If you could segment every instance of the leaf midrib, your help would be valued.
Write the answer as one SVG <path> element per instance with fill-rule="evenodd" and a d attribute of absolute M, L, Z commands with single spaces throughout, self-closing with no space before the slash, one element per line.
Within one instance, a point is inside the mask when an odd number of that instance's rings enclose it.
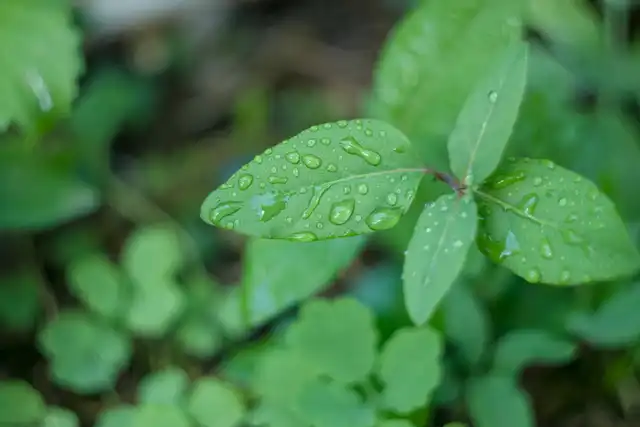
<path fill-rule="evenodd" d="M 517 215 L 527 220 L 534 222 L 542 227 L 546 226 L 560 232 L 563 228 L 556 223 L 550 222 L 532 215 L 528 215 L 522 210 L 516 206 L 508 202 L 502 200 L 494 196 L 479 189 L 475 189 L 474 192 L 486 200 L 495 203 L 506 211 L 513 211 Z"/>

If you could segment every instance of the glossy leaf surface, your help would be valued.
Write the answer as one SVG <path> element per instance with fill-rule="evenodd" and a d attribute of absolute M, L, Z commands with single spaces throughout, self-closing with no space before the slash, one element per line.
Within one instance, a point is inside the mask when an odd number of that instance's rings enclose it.
<path fill-rule="evenodd" d="M 625 225 L 620 218 L 614 205 L 595 185 L 582 176 L 556 165 L 552 161 L 523 158 L 510 160 L 478 191 L 481 220 L 481 230 L 479 234 L 479 247 L 494 261 L 500 263 L 528 281 L 534 283 L 573 285 L 581 283 L 611 279 L 632 274 L 640 268 L 640 256 L 628 236 Z"/>
<path fill-rule="evenodd" d="M 283 142 L 259 155 L 233 175 L 228 181 L 208 196 L 201 208 L 201 217 L 205 222 L 249 235 L 274 239 L 286 239 L 303 242 L 368 233 L 392 228 L 409 208 L 423 174 L 423 170 L 406 137 L 395 128 L 377 120 L 352 120 L 314 126 Z"/>
<path fill-rule="evenodd" d="M 405 305 L 414 324 L 421 324 L 427 321 L 462 269 L 469 249 L 476 236 L 477 220 L 476 202 L 469 196 L 460 198 L 455 194 L 442 195 L 435 203 L 427 205 L 420 216 L 406 253 L 403 271 Z"/>
<path fill-rule="evenodd" d="M 527 71 L 528 44 L 518 41 L 508 48 L 504 55 L 490 71 L 486 77 L 479 82 L 468 97 L 457 119 L 455 127 L 448 140 L 448 147 L 452 171 L 462 181 L 468 183 L 480 183 L 490 175 L 498 165 L 517 118 L 525 88 Z"/>

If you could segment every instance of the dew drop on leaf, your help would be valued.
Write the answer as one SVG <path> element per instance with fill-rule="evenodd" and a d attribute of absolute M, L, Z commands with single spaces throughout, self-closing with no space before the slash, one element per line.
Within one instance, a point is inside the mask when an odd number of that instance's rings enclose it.
<path fill-rule="evenodd" d="M 285 159 L 289 162 L 293 164 L 298 164 L 300 161 L 300 156 L 298 152 L 293 151 L 291 152 L 290 152 L 285 155 Z"/>
<path fill-rule="evenodd" d="M 540 177 L 535 177 L 533 180 L 533 185 L 537 187 L 541 185 L 542 185 L 543 181 L 544 180 Z"/>
<path fill-rule="evenodd" d="M 346 137 L 341 140 L 340 144 L 344 151 L 350 154 L 359 156 L 372 166 L 378 166 L 381 162 L 381 158 L 380 154 L 375 151 L 366 149 L 353 137 Z"/>
<path fill-rule="evenodd" d="M 537 205 L 538 205 L 539 199 L 538 195 L 534 193 L 531 193 L 524 196 L 523 197 L 518 206 L 523 210 L 526 215 L 530 216 L 534 216 Z"/>
<path fill-rule="evenodd" d="M 337 166 L 334 164 L 332 163 L 327 166 L 327 171 L 332 172 L 336 172 L 337 170 Z"/>
<path fill-rule="evenodd" d="M 388 194 L 386 199 L 388 204 L 392 206 L 395 206 L 397 202 L 397 195 L 393 193 L 389 193 L 391 194 Z"/>
<path fill-rule="evenodd" d="M 541 243 L 540 252 L 542 257 L 548 259 L 552 259 L 554 255 L 552 247 L 548 239 L 544 238 L 543 238 Z"/>
<path fill-rule="evenodd" d="M 272 175 L 268 177 L 268 179 L 269 183 L 274 184 L 286 184 L 288 180 L 288 178 L 275 175 Z"/>
<path fill-rule="evenodd" d="M 402 212 L 400 209 L 392 208 L 376 208 L 365 220 L 366 224 L 373 230 L 376 231 L 389 229 L 393 227 L 397 224 L 400 219 Z"/>
<path fill-rule="evenodd" d="M 331 208 L 330 213 L 329 219 L 333 224 L 340 225 L 344 224 L 350 219 L 353 214 L 355 206 L 355 200 L 350 198 L 333 204 Z"/>
<path fill-rule="evenodd" d="M 254 157 L 254 161 L 258 164 L 262 164 L 263 160 L 263 157 L 261 155 L 257 155 Z"/>
<path fill-rule="evenodd" d="M 566 198 L 562 197 L 558 200 L 558 204 L 561 208 L 562 207 L 566 206 L 568 202 Z"/>
<path fill-rule="evenodd" d="M 541 278 L 541 274 L 539 270 L 536 268 L 532 268 L 526 273 L 526 277 L 525 278 L 528 282 L 532 283 L 536 283 L 540 282 Z"/>
<path fill-rule="evenodd" d="M 254 179 L 253 175 L 248 174 L 244 174 L 242 175 L 241 175 L 238 181 L 238 186 L 240 190 L 245 190 L 249 188 L 252 184 Z"/>
<path fill-rule="evenodd" d="M 309 154 L 308 155 L 304 155 L 302 158 L 303 163 L 310 169 L 316 169 L 320 167 L 322 163 L 321 159 L 315 155 Z"/>
<path fill-rule="evenodd" d="M 366 195 L 367 194 L 369 190 L 367 185 L 365 184 L 361 184 L 358 186 L 358 190 L 359 194 L 364 195 Z"/>
<path fill-rule="evenodd" d="M 488 95 L 490 102 L 494 103 L 497 101 L 498 97 L 498 95 L 496 91 L 490 91 Z"/>
<path fill-rule="evenodd" d="M 302 216 L 303 219 L 308 219 L 313 213 L 318 206 L 322 197 L 326 191 L 330 188 L 330 185 L 323 185 L 321 186 L 317 186 L 313 188 L 313 195 L 307 207 L 303 213 Z"/>
<path fill-rule="evenodd" d="M 228 216 L 233 214 L 238 211 L 242 208 L 243 204 L 242 202 L 222 202 L 213 209 L 210 214 L 210 218 L 213 223 L 219 225 L 224 218 Z"/>
<path fill-rule="evenodd" d="M 561 273 L 560 278 L 560 282 L 563 283 L 568 283 L 571 278 L 571 273 L 567 270 L 563 270 Z"/>
<path fill-rule="evenodd" d="M 252 204 L 257 207 L 258 215 L 260 221 L 267 222 L 275 217 L 287 207 L 287 198 L 283 193 L 271 192 L 264 194 L 254 196 L 252 200 Z"/>
<path fill-rule="evenodd" d="M 317 236 L 314 233 L 310 232 L 299 232 L 293 234 L 289 236 L 288 240 L 300 242 L 311 242 L 317 240 Z"/>

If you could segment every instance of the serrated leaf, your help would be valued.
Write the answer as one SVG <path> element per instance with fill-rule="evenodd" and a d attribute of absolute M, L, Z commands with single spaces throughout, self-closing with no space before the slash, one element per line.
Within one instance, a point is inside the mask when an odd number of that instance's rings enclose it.
<path fill-rule="evenodd" d="M 143 405 L 136 408 L 128 427 L 147 427 L 151 426 L 158 427 L 192 427 L 190 420 L 186 413 L 179 406 L 155 405 Z"/>
<path fill-rule="evenodd" d="M 280 240 L 251 239 L 245 250 L 244 271 L 241 286 L 233 289 L 217 314 L 225 328 L 232 333 L 240 333 L 252 327 L 258 326 L 298 302 L 306 299 L 330 284 L 338 272 L 347 267 L 362 249 L 366 240 L 361 236 L 313 242 L 302 245 L 297 243 Z"/>
<path fill-rule="evenodd" d="M 102 411 L 98 416 L 95 427 L 131 427 L 136 411 L 136 407 L 129 405 L 119 405 L 119 406 L 108 408 Z"/>
<path fill-rule="evenodd" d="M 112 263 L 104 254 L 87 254 L 73 261 L 68 268 L 69 291 L 83 302 L 90 309 L 108 319 L 117 319 L 122 313 L 128 302 L 127 288 L 125 280 L 117 266 Z"/>
<path fill-rule="evenodd" d="M 373 315 L 368 309 L 358 302 L 349 297 L 333 301 L 319 300 L 308 302 L 301 310 L 297 321 L 289 327 L 285 338 L 287 345 L 302 356 L 313 366 L 323 373 L 340 382 L 350 383 L 362 380 L 368 375 L 372 368 L 376 354 L 377 336 Z"/>
<path fill-rule="evenodd" d="M 378 120 L 352 120 L 314 126 L 266 151 L 233 175 L 230 179 L 207 197 L 201 208 L 201 217 L 205 222 L 252 236 L 306 242 L 368 233 L 392 228 L 409 208 L 425 169 L 413 153 L 408 139 L 394 127 Z"/>
<path fill-rule="evenodd" d="M 39 279 L 30 271 L 19 272 L 0 278 L 0 323 L 11 329 L 20 330 L 25 330 L 33 327 L 40 310 L 40 300 Z"/>
<path fill-rule="evenodd" d="M 297 408 L 302 418 L 306 419 L 307 423 L 315 427 L 373 427 L 376 418 L 374 408 L 363 402 L 361 397 L 353 391 L 334 383 L 328 383 L 320 380 L 316 380 L 303 389 L 298 399 Z"/>
<path fill-rule="evenodd" d="M 142 380 L 138 386 L 137 394 L 138 402 L 148 404 L 179 404 L 184 396 L 189 384 L 189 378 L 185 371 L 179 368 L 170 367 L 146 376 Z"/>
<path fill-rule="evenodd" d="M 76 414 L 67 409 L 59 407 L 50 407 L 47 409 L 47 413 L 44 419 L 41 427 L 80 427 L 80 422 Z"/>
<path fill-rule="evenodd" d="M 495 0 L 483 1 L 453 0 L 444 2 L 424 2 L 408 15 L 406 19 L 396 27 L 386 43 L 376 69 L 371 110 L 375 117 L 389 121 L 406 134 L 416 145 L 416 149 L 431 166 L 441 169 L 447 168 L 446 140 L 454 126 L 456 118 L 466 98 L 476 84 L 478 77 L 484 74 L 512 42 L 520 38 L 521 32 L 520 16 L 525 2 L 521 1 Z"/>
<path fill-rule="evenodd" d="M 20 380 L 3 380 L 0 384 L 0 424 L 5 425 L 22 425 L 37 424 L 43 420 L 46 415 L 46 407 L 43 399 L 39 392 L 33 388 L 30 384 Z"/>
<path fill-rule="evenodd" d="M 399 330 L 385 343 L 380 357 L 379 376 L 381 381 L 385 384 L 382 395 L 383 404 L 387 408 L 400 413 L 408 413 L 428 403 L 429 397 L 441 380 L 441 358 L 443 350 L 440 336 L 434 330 L 426 328 L 405 328 Z"/>
<path fill-rule="evenodd" d="M 508 268 L 531 283 L 572 285 L 594 281 L 603 281 L 633 274 L 640 266 L 640 255 L 630 240 L 625 226 L 609 198 L 600 192 L 596 186 L 585 178 L 546 160 L 522 158 L 509 160 L 482 189 L 477 191 L 480 213 L 482 218 L 479 236 L 479 247 L 493 260 Z"/>
<path fill-rule="evenodd" d="M 171 282 L 167 283 L 156 282 L 156 288 L 148 287 L 134 291 L 132 302 L 128 310 L 127 316 L 125 320 L 128 329 L 137 335 L 146 337 L 155 338 L 162 337 L 177 320 L 183 311 L 185 306 L 185 299 L 181 289 Z"/>
<path fill-rule="evenodd" d="M 517 377 L 522 369 L 532 364 L 540 364 L 547 365 L 568 363 L 575 355 L 577 348 L 575 344 L 564 339 L 555 336 L 548 332 L 539 330 L 516 330 L 508 333 L 499 340 L 496 347 L 493 364 L 493 372 L 498 373 L 510 374 Z"/>
<path fill-rule="evenodd" d="M 90 317 L 84 313 L 72 311 L 68 311 L 60 313 L 39 332 L 38 339 L 40 349 L 50 361 L 50 373 L 54 381 L 61 385 L 79 393 L 92 393 L 105 390 L 113 386 L 118 377 L 119 372 L 127 363 L 131 354 L 131 344 L 127 336 L 96 319 Z"/>
<path fill-rule="evenodd" d="M 623 287 L 602 303 L 594 313 L 575 313 L 567 319 L 567 329 L 574 334 L 587 341 L 602 347 L 613 347 L 624 346 L 636 341 L 640 336 L 640 314 L 638 310 L 640 303 L 640 283 L 636 283 Z"/>
<path fill-rule="evenodd" d="M 0 105 L 0 131 L 5 130 L 10 123 L 17 123 L 24 128 L 33 128 L 38 118 L 38 114 L 67 113 L 77 92 L 76 80 L 83 68 L 80 47 L 80 34 L 71 25 L 71 8 L 68 2 L 53 2 L 42 0 L 26 2 L 18 0 L 5 0 L 0 6 L 0 49 L 11 59 L 5 62 L 0 79 L 0 91 L 3 95 Z"/>
<path fill-rule="evenodd" d="M 466 282 L 458 281 L 452 287 L 442 303 L 442 308 L 444 316 L 444 333 L 447 339 L 457 347 L 466 363 L 470 366 L 476 366 L 481 360 L 490 339 L 490 331 L 489 316 L 482 304 L 469 287 Z"/>
<path fill-rule="evenodd" d="M 425 323 L 431 316 L 433 312 L 461 271 L 470 247 L 476 237 L 477 218 L 476 205 L 471 196 L 458 197 L 455 193 L 442 196 L 425 208 L 419 219 L 407 250 L 403 271 L 403 280 L 405 304 L 412 321 L 419 325 Z"/>
<path fill-rule="evenodd" d="M 223 383 L 213 379 L 207 378 L 202 378 L 195 382 L 187 403 L 187 412 L 197 421 L 200 426 L 207 427 L 231 427 L 238 426 L 244 417 L 245 411 L 245 406 L 235 389 Z"/>
<path fill-rule="evenodd" d="M 471 417 L 476 427 L 534 427 L 534 420 L 528 397 L 516 384 L 514 378 L 495 375 L 488 375 L 483 377 L 472 378 L 469 383 L 467 391 L 467 400 Z"/>
<path fill-rule="evenodd" d="M 515 123 L 524 94 L 527 72 L 528 44 L 518 41 L 507 49 L 504 55 L 491 70 L 489 74 L 477 84 L 466 101 L 457 119 L 456 124 L 448 140 L 448 148 L 452 171 L 463 183 L 481 183 L 495 170 L 498 165 Z"/>

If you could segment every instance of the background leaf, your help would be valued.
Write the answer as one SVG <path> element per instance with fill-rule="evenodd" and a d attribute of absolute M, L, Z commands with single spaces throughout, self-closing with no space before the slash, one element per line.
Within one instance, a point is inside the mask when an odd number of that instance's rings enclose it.
<path fill-rule="evenodd" d="M 477 427 L 534 427 L 534 419 L 527 396 L 516 386 L 514 378 L 495 375 L 489 375 L 472 379 L 468 385 L 467 398 L 470 414 Z"/>
<path fill-rule="evenodd" d="M 157 372 L 152 373 L 143 378 L 138 387 L 137 393 L 138 397 L 138 402 L 148 404 L 164 404 L 169 405 L 174 404 L 179 405 L 184 397 L 189 384 L 189 378 L 183 370 L 179 368 L 170 367 Z"/>
<path fill-rule="evenodd" d="M 46 409 L 44 401 L 40 393 L 33 388 L 30 384 L 20 380 L 3 380 L 0 384 L 0 423 L 5 425 L 36 424 L 43 420 L 46 415 Z"/>
<path fill-rule="evenodd" d="M 40 309 L 40 299 L 39 280 L 32 272 L 26 271 L 21 271 L 0 278 L 0 322 L 10 329 L 17 330 L 23 330 L 31 328 L 37 319 Z"/>
<path fill-rule="evenodd" d="M 609 198 L 600 192 L 597 187 L 586 179 L 549 161 L 524 158 L 508 161 L 478 193 L 480 214 L 482 218 L 478 246 L 493 260 L 503 265 L 528 281 L 568 285 L 614 278 L 631 274 L 640 267 L 640 256 L 628 237 L 626 228 Z"/>
<path fill-rule="evenodd" d="M 433 330 L 428 328 L 406 328 L 398 330 L 385 344 L 380 357 L 379 376 L 384 385 L 382 400 L 385 407 L 400 413 L 408 413 L 428 403 L 429 396 L 441 380 L 441 371 L 440 360 L 443 350 L 441 340 L 437 333 Z"/>
<path fill-rule="evenodd" d="M 201 208 L 201 217 L 205 222 L 252 236 L 305 242 L 373 232 L 392 228 L 409 208 L 424 172 L 406 137 L 395 128 L 378 120 L 353 120 L 314 126 L 266 151 L 233 175 L 228 181 L 208 196 Z"/>
<path fill-rule="evenodd" d="M 147 427 L 151 426 L 164 427 L 191 427 L 190 420 L 180 407 L 176 406 L 156 405 L 143 405 L 136 408 L 128 427 Z"/>
<path fill-rule="evenodd" d="M 197 421 L 200 426 L 207 427 L 231 427 L 238 426 L 244 416 L 245 407 L 237 392 L 231 387 L 212 378 L 202 378 L 194 383 L 193 389 L 188 399 L 187 407 L 190 415 Z"/>
<path fill-rule="evenodd" d="M 59 407 L 49 407 L 46 415 L 43 422 L 42 427 L 80 427 L 80 422 L 76 414 L 67 409 Z"/>
<path fill-rule="evenodd" d="M 452 171 L 463 182 L 481 183 L 494 171 L 500 162 L 503 151 L 508 141 L 517 118 L 525 88 L 527 71 L 528 44 L 518 41 L 508 48 L 503 56 L 496 62 L 496 66 L 476 86 L 467 99 L 457 119 L 456 124 L 448 140 L 448 147 Z"/>
<path fill-rule="evenodd" d="M 171 282 L 165 283 L 161 281 L 154 281 L 155 289 L 148 286 L 134 290 L 133 299 L 128 311 L 126 320 L 126 324 L 129 330 L 140 336 L 155 338 L 160 337 L 166 333 L 171 326 L 175 323 L 182 313 L 185 306 L 185 299 L 181 289 Z"/>
<path fill-rule="evenodd" d="M 415 324 L 421 324 L 427 321 L 462 269 L 469 249 L 475 238 L 477 223 L 476 205 L 471 196 L 460 198 L 455 194 L 447 194 L 425 208 L 419 219 L 407 250 L 403 272 L 405 304 L 412 320 Z"/>

